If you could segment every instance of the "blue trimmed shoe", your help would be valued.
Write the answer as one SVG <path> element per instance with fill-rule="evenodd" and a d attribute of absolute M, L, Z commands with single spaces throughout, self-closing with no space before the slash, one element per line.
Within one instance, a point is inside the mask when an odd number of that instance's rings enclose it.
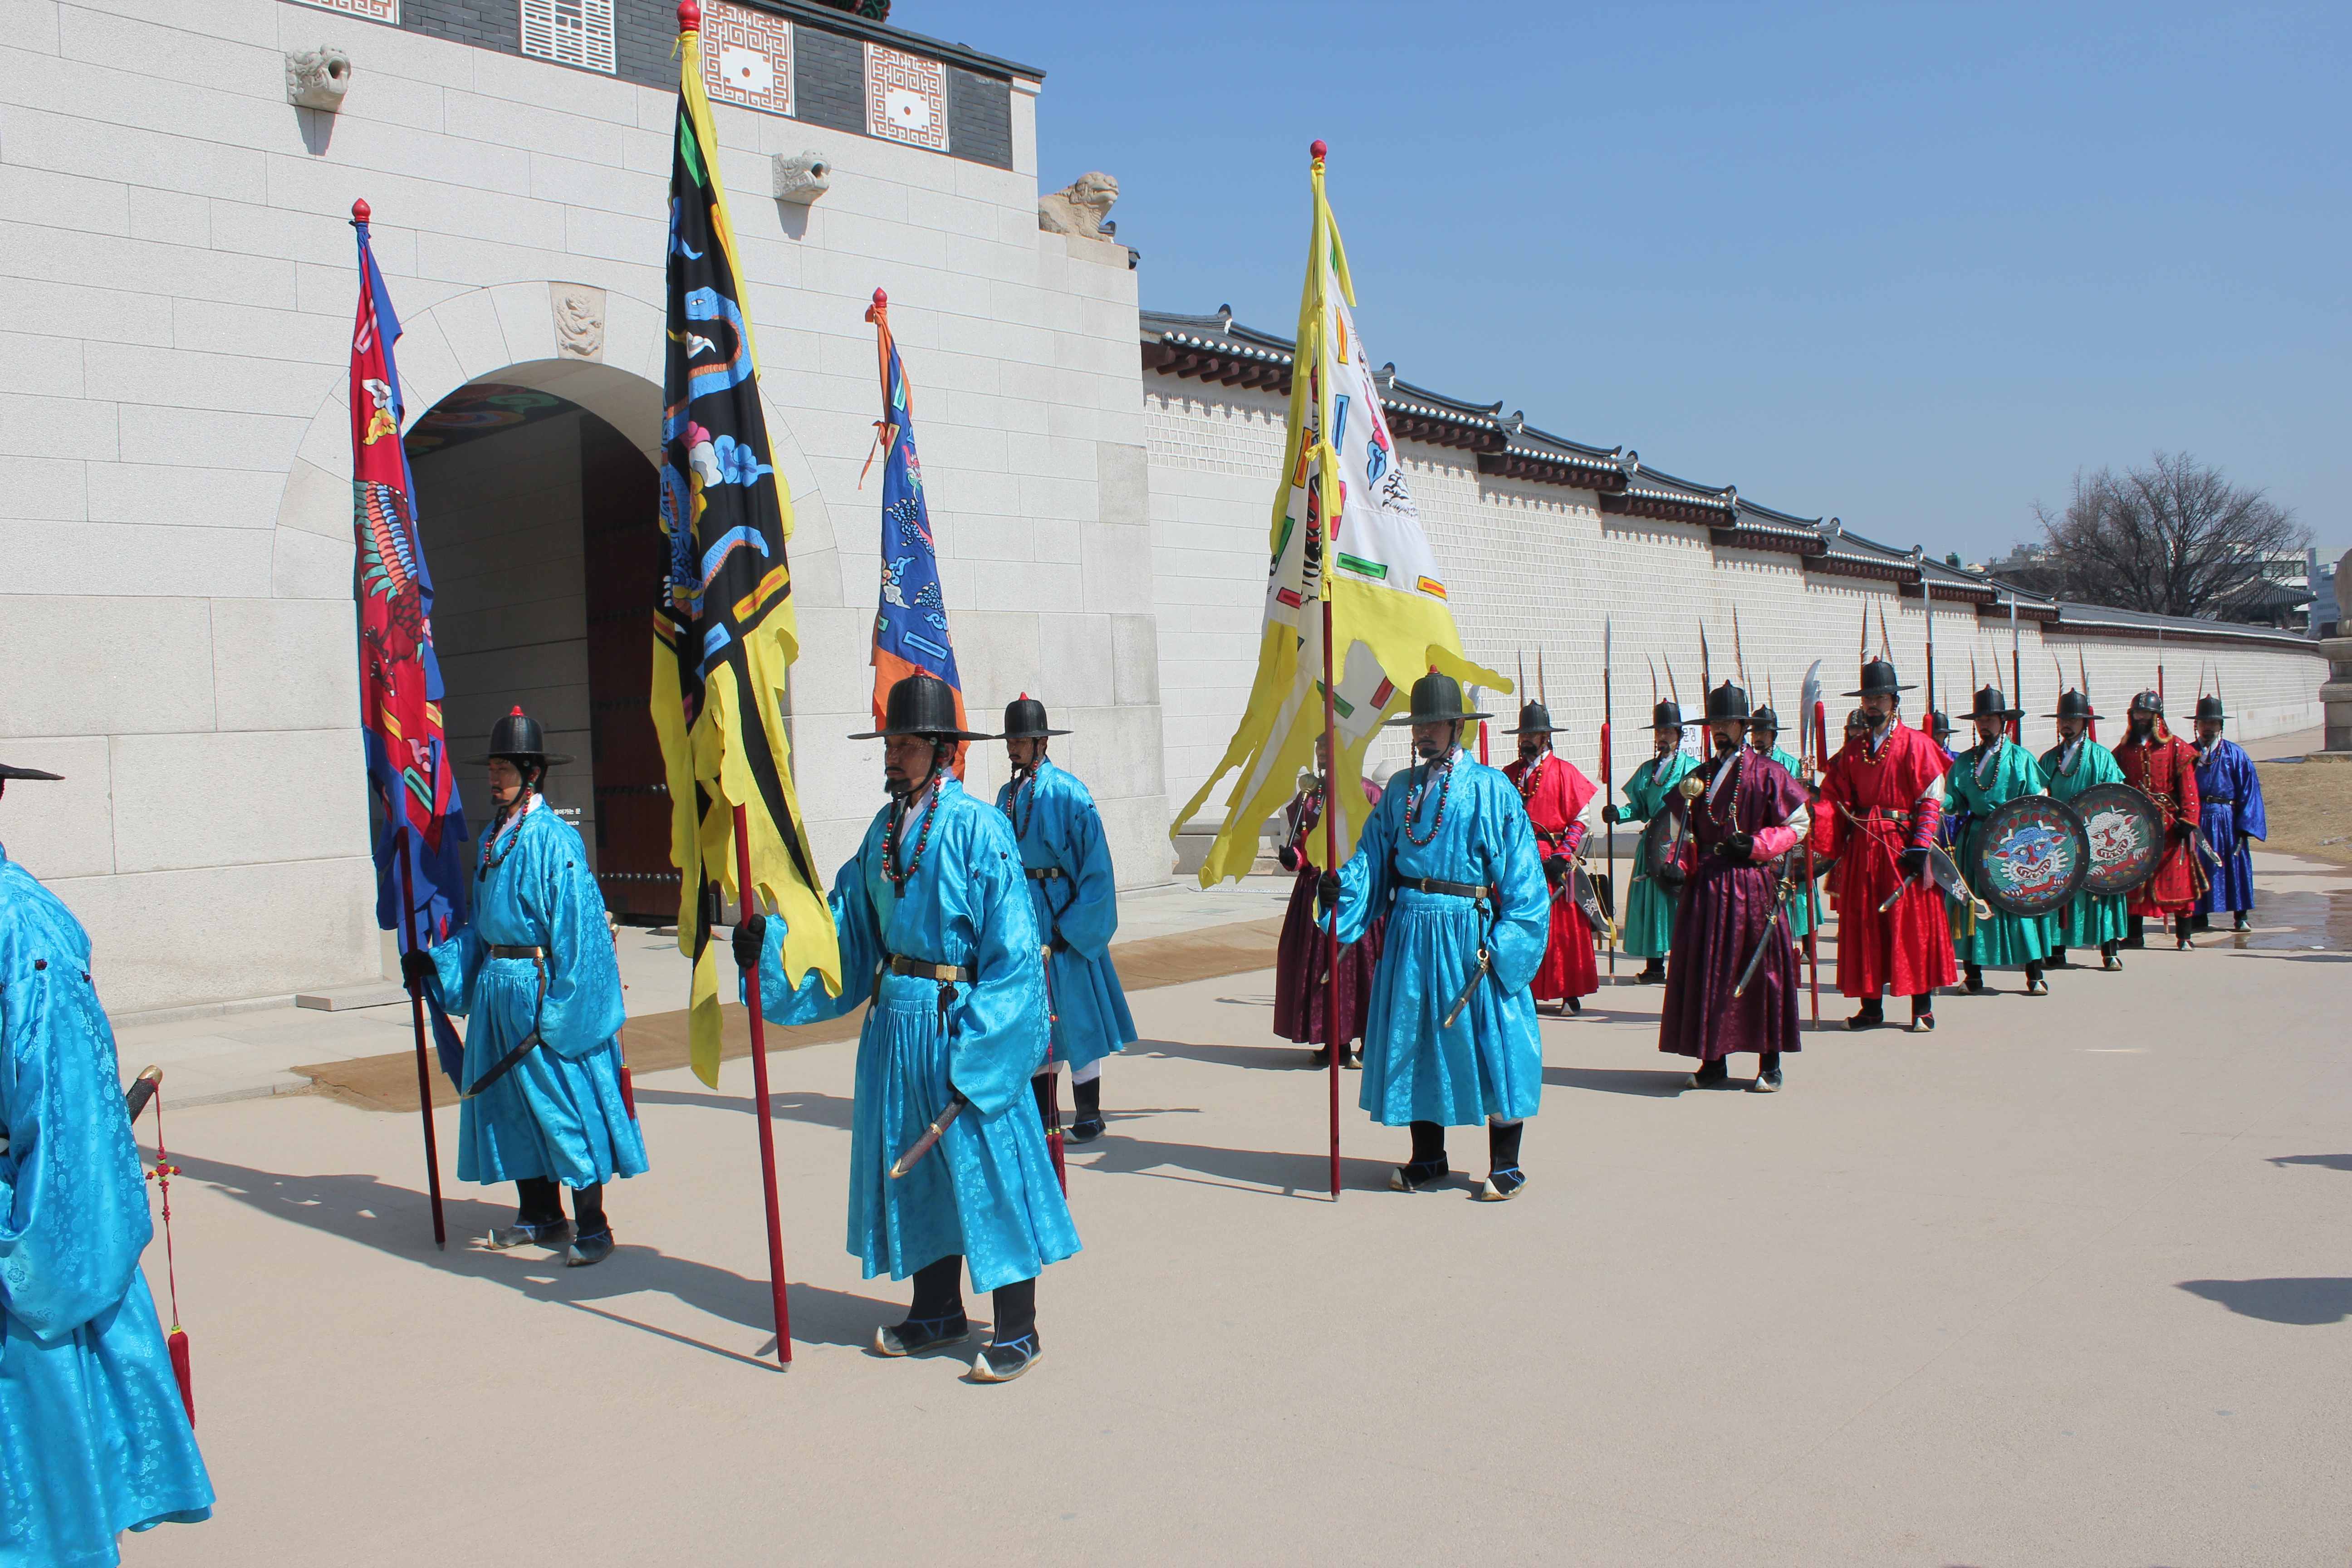
<path fill-rule="evenodd" d="M 1018 1378 L 1037 1363 L 1043 1352 L 1034 1330 L 1018 1338 L 1001 1343 L 992 1342 L 975 1358 L 970 1372 L 970 1380 L 976 1383 L 1006 1383 Z"/>
<path fill-rule="evenodd" d="M 490 1250 L 507 1250 L 524 1246 L 537 1246 L 551 1248 L 562 1248 L 573 1239 L 573 1225 L 568 1218 L 548 1223 L 519 1223 L 496 1229 L 485 1239 L 484 1246 Z"/>
<path fill-rule="evenodd" d="M 1389 1182 L 1390 1190 L 1402 1192 L 1420 1192 L 1438 1189 L 1448 1183 L 1453 1173 L 1444 1160 L 1434 1160 L 1427 1162 L 1407 1163 L 1394 1168 Z"/>
<path fill-rule="evenodd" d="M 1099 1139 L 1107 1131 L 1107 1122 L 1099 1115 L 1079 1119 L 1063 1134 L 1066 1143 L 1082 1145 Z"/>
<path fill-rule="evenodd" d="M 1517 1167 L 1492 1171 L 1477 1195 L 1479 1201 L 1495 1202 L 1507 1201 L 1517 1195 L 1527 1185 L 1527 1178 L 1523 1171 Z"/>
<path fill-rule="evenodd" d="M 950 1317 L 924 1320 L 909 1319 L 896 1326 L 877 1328 L 874 1346 L 875 1352 L 885 1357 L 901 1357 L 951 1344 L 961 1344 L 971 1337 L 968 1318 L 960 1313 Z"/>
<path fill-rule="evenodd" d="M 567 1267 L 578 1268 L 593 1266 L 612 1255 L 615 1246 L 613 1233 L 609 1226 L 604 1230 L 576 1237 L 566 1251 L 564 1260 Z"/>

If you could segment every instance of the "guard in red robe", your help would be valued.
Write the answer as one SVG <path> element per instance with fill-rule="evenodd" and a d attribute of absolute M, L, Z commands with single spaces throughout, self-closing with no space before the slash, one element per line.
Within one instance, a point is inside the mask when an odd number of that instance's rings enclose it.
<path fill-rule="evenodd" d="M 1319 832 L 1328 758 L 1327 738 L 1318 736 L 1315 744 L 1318 765 L 1324 772 L 1300 791 L 1284 810 L 1285 833 L 1277 851 L 1281 865 L 1297 875 L 1278 941 L 1275 1001 L 1275 1033 L 1307 1047 L 1316 1064 L 1326 1062 L 1330 1043 L 1326 1023 L 1330 996 L 1328 935 L 1316 925 L 1315 891 L 1319 868 L 1305 853 L 1310 836 Z M 1360 1069 L 1362 1039 L 1373 978 L 1382 950 L 1385 921 L 1375 920 L 1360 940 L 1338 948 L 1339 1016 L 1343 1066 Z M 1368 803 L 1378 806 L 1381 789 L 1369 778 L 1360 781 Z"/>
<path fill-rule="evenodd" d="M 1580 998 L 1600 989 L 1592 929 L 1573 897 L 1571 874 L 1589 825 L 1583 820 L 1597 787 L 1573 765 L 1552 752 L 1552 723 L 1546 706 L 1537 701 L 1523 705 L 1517 728 L 1506 732 L 1518 737 L 1519 760 L 1504 770 L 1517 788 L 1528 815 L 1546 877 L 1550 902 L 1549 944 L 1530 987 L 1536 1002 L 1559 1002 L 1562 1015 L 1580 1013 Z"/>
<path fill-rule="evenodd" d="M 1957 972 L 1943 894 L 1926 874 L 1928 847 L 1937 841 L 1946 753 L 1930 735 L 1898 721 L 1901 686 L 1893 664 L 1874 659 L 1864 666 L 1860 697 L 1868 728 L 1862 739 L 1852 741 L 1825 766 L 1816 832 L 1823 857 L 1836 859 L 1831 880 L 1839 906 L 1837 985 L 1861 1004 L 1848 1028 L 1862 1029 L 1884 1026 L 1882 993 L 1911 996 L 1913 1033 L 1932 1031 L 1935 989 L 1955 983 Z"/>
<path fill-rule="evenodd" d="M 2195 839 L 2200 811 L 2194 747 L 2172 734 L 2164 721 L 2161 698 L 2150 689 L 2134 697 L 2126 712 L 2130 733 L 2114 753 L 2125 781 L 2148 796 L 2163 817 L 2168 842 L 2153 876 L 2131 895 L 2127 908 L 2133 926 L 2126 945 L 2141 945 L 2140 921 L 2148 915 L 2173 920 L 2178 949 L 2189 947 L 2189 926 L 2200 895 Z"/>

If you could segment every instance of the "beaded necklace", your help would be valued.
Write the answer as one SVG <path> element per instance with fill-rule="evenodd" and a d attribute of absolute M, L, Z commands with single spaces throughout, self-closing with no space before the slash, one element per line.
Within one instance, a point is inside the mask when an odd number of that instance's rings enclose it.
<path fill-rule="evenodd" d="M 939 805 L 940 783 L 935 777 L 927 789 L 929 797 L 913 855 L 902 869 L 898 863 L 902 827 L 906 812 L 894 811 L 886 832 L 883 848 L 885 876 L 893 885 L 896 896 L 904 898 L 907 884 L 918 871 L 927 847 L 929 836 Z"/>
<path fill-rule="evenodd" d="M 1708 818 L 1719 828 L 1732 828 L 1737 823 L 1738 796 L 1743 778 L 1747 748 L 1737 750 L 1718 772 L 1716 786 L 1708 791 L 1705 798 L 1705 805 Z M 1717 802 L 1718 792 L 1730 802 L 1727 809 Z M 1727 769 L 1729 774 L 1728 789 L 1722 788 L 1723 773 Z"/>
<path fill-rule="evenodd" d="M 1012 821 L 1017 842 L 1025 842 L 1026 829 L 1034 817 L 1037 774 L 1044 763 L 1041 758 L 1039 763 L 1030 768 L 1023 778 L 1007 784 L 1000 793 L 999 805 Z"/>
<path fill-rule="evenodd" d="M 533 796 L 532 786 L 527 783 L 520 787 L 515 805 L 494 821 L 490 833 L 486 837 L 478 869 L 478 882 L 486 880 L 489 871 L 502 868 L 519 842 L 521 820 L 530 811 Z M 493 853 L 502 837 L 506 838 L 506 848 L 493 858 Z"/>
<path fill-rule="evenodd" d="M 2084 751 L 2084 736 L 2077 736 L 2074 740 L 2064 742 L 2060 750 L 2057 772 L 2061 777 L 2071 777 L 2079 766 Z"/>
<path fill-rule="evenodd" d="M 1420 775 L 1408 795 L 1404 821 L 1404 831 L 1409 843 L 1416 847 L 1424 847 L 1433 841 L 1442 828 L 1450 791 L 1454 752 L 1450 750 L 1442 761 L 1425 764 L 1418 771 Z M 1414 831 L 1433 773 L 1441 775 L 1433 820 L 1427 834 L 1417 836 Z"/>
<path fill-rule="evenodd" d="M 1524 767 L 1517 786 L 1523 801 L 1531 805 L 1533 796 L 1538 789 L 1550 756 L 1550 752 L 1540 752 L 1533 763 Z"/>
<path fill-rule="evenodd" d="M 1980 744 L 1978 750 L 1979 756 L 1975 767 L 1975 778 L 1979 791 L 1990 788 L 1992 774 L 1990 770 L 1997 771 L 1998 763 L 2005 738 L 1998 738 L 1992 742 Z"/>

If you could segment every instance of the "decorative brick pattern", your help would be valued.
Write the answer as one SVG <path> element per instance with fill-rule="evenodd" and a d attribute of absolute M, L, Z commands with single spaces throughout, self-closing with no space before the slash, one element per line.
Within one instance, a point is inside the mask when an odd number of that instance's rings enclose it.
<path fill-rule="evenodd" d="M 705 88 L 710 98 L 772 113 L 789 116 L 793 111 L 793 26 L 782 16 L 721 0 L 709 0 L 704 8 L 701 33 Z"/>
<path fill-rule="evenodd" d="M 954 156 L 1002 168 L 1012 168 L 1011 83 L 950 65 L 947 69 L 950 148 Z"/>
<path fill-rule="evenodd" d="M 862 45 L 852 39 L 814 27 L 794 26 L 794 113 L 805 122 L 859 133 L 866 132 L 866 70 Z"/>
<path fill-rule="evenodd" d="M 870 135 L 940 152 L 949 151 L 945 68 L 941 63 L 868 42 L 865 47 L 866 131 Z"/>
<path fill-rule="evenodd" d="M 614 0 L 522 0 L 520 11 L 521 52 L 529 56 L 609 74 L 615 67 Z"/>
<path fill-rule="evenodd" d="M 296 3 L 373 21 L 396 26 L 400 23 L 400 0 L 296 0 Z"/>

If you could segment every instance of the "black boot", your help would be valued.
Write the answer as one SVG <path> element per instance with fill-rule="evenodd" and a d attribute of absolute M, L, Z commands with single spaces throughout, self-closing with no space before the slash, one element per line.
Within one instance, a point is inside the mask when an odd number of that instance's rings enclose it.
<path fill-rule="evenodd" d="M 913 1295 L 907 1320 L 898 1325 L 877 1329 L 875 1344 L 876 1352 L 887 1357 L 898 1357 L 967 1340 L 970 1331 L 961 1294 L 961 1276 L 964 1260 L 961 1255 L 951 1255 L 918 1268 L 912 1277 Z"/>
<path fill-rule="evenodd" d="M 2176 951 L 2187 951 L 2190 949 L 2191 918 L 2185 914 L 2175 917 L 2173 923 L 2176 941 Z"/>
<path fill-rule="evenodd" d="M 1570 1016 L 1580 1016 L 1581 1010 L 1581 1003 L 1580 998 L 1574 996 L 1566 997 L 1564 1003 L 1566 1012 Z"/>
<path fill-rule="evenodd" d="M 1450 1175 L 1444 1141 L 1445 1130 L 1439 1122 L 1416 1121 L 1408 1124 L 1412 1141 L 1411 1162 L 1395 1169 L 1389 1183 L 1391 1191 L 1424 1191 L 1442 1185 Z"/>
<path fill-rule="evenodd" d="M 1768 1052 L 1759 1054 L 1759 1069 L 1758 1077 L 1749 1087 L 1751 1092 L 1771 1093 L 1779 1091 L 1783 1084 L 1780 1052 Z"/>
<path fill-rule="evenodd" d="M 1035 1329 L 1035 1278 L 997 1288 L 992 1296 L 993 1321 L 990 1345 L 975 1358 L 971 1372 L 971 1381 L 979 1383 L 1003 1383 L 1019 1377 L 1037 1363 L 1042 1351 Z"/>
<path fill-rule="evenodd" d="M 2235 913 L 2233 931 L 2241 932 L 2247 931 L 2251 930 L 2248 911 L 2240 910 Z"/>
<path fill-rule="evenodd" d="M 2025 994 L 2029 996 L 2042 996 L 2049 994 L 2044 976 L 2043 965 L 2037 963 L 2029 963 L 2024 966 Z"/>
<path fill-rule="evenodd" d="M 1710 1060 L 1703 1060 L 1685 1081 L 1685 1089 L 1712 1089 L 1724 1086 L 1729 1080 L 1727 1058 L 1717 1058 Z"/>
<path fill-rule="evenodd" d="M 1972 963 L 1965 965 L 1964 975 L 1964 989 L 1970 994 L 1982 994 L 1986 989 L 1980 965 Z"/>
<path fill-rule="evenodd" d="M 2118 971 L 2123 967 L 2117 952 L 2119 940 L 2111 940 L 2101 944 L 2102 970 L 2110 972 Z"/>
<path fill-rule="evenodd" d="M 2122 947 L 2136 950 L 2143 949 L 2145 945 L 2144 917 L 2137 915 L 2128 915 L 2126 933 L 2118 944 Z"/>
<path fill-rule="evenodd" d="M 1637 984 L 1663 984 L 1665 978 L 1663 959 L 1653 957 L 1647 960 L 1644 966 L 1635 978 Z"/>
<path fill-rule="evenodd" d="M 573 1227 L 565 1220 L 562 1210 L 559 1184 L 548 1178 L 533 1177 L 518 1179 L 518 1212 L 515 1225 L 495 1230 L 484 1244 L 490 1249 L 504 1250 L 527 1244 L 562 1249 L 573 1238 Z"/>
<path fill-rule="evenodd" d="M 1507 1125 L 1489 1122 L 1490 1173 L 1478 1195 L 1482 1201 L 1506 1201 L 1517 1195 L 1524 1188 L 1527 1179 L 1518 1161 L 1524 1121 L 1516 1121 Z"/>
<path fill-rule="evenodd" d="M 1874 996 L 1860 1000 L 1857 1013 L 1846 1022 L 1850 1030 L 1862 1030 L 1884 1026 L 1883 1001 Z"/>
<path fill-rule="evenodd" d="M 1936 1022 L 1932 1006 L 1933 992 L 1915 995 L 1912 999 L 1912 1020 L 1909 1030 L 1914 1033 L 1927 1033 L 1935 1031 Z"/>
<path fill-rule="evenodd" d="M 603 1184 L 575 1189 L 572 1199 L 574 1220 L 574 1239 L 564 1258 L 568 1267 L 589 1267 L 600 1262 L 611 1255 L 614 1247 L 613 1231 L 602 1207 Z"/>
<path fill-rule="evenodd" d="M 1099 1108 L 1101 1080 L 1098 1076 L 1083 1082 L 1073 1082 L 1073 1094 L 1076 1109 L 1076 1120 L 1066 1136 L 1066 1142 L 1077 1144 L 1087 1143 L 1102 1136 L 1107 1128 Z"/>
<path fill-rule="evenodd" d="M 2063 969 L 2072 967 L 2067 956 L 2068 949 L 2062 947 L 2053 949 L 2046 967 L 2053 969 Z"/>

